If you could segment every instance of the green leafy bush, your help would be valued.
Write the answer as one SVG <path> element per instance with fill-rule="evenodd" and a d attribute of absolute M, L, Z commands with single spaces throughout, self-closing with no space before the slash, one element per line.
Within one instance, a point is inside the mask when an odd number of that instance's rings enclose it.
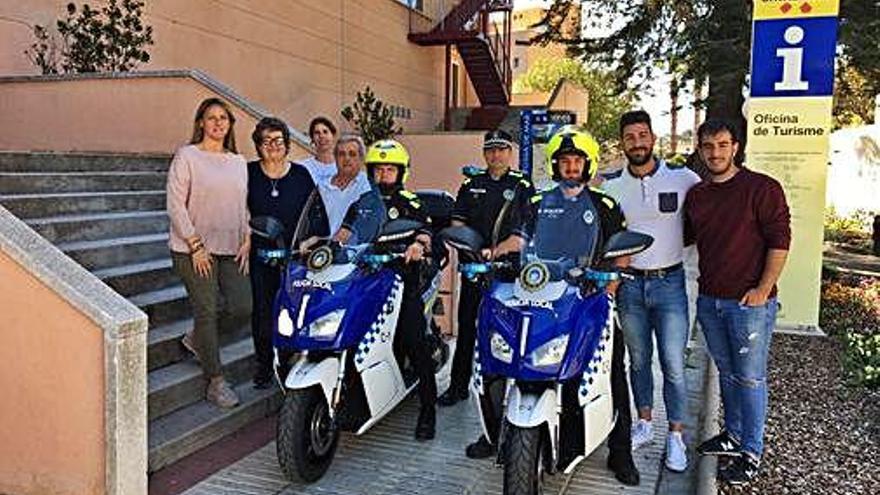
<path fill-rule="evenodd" d="M 826 241 L 836 242 L 851 245 L 860 249 L 870 249 L 871 235 L 870 231 L 873 220 L 873 214 L 865 210 L 857 210 L 853 215 L 846 217 L 838 215 L 833 207 L 828 207 L 825 212 L 824 223 L 824 237 Z"/>
<path fill-rule="evenodd" d="M 402 133 L 402 129 L 396 125 L 391 109 L 375 95 L 368 85 L 363 92 L 359 92 L 353 105 L 344 107 L 340 115 L 358 131 L 368 146 L 379 140 L 392 138 L 397 134 Z"/>
<path fill-rule="evenodd" d="M 36 40 L 25 53 L 29 60 L 45 74 L 107 72 L 121 72 L 133 70 L 138 64 L 148 62 L 150 57 L 145 47 L 153 44 L 152 27 L 142 22 L 144 1 L 138 0 L 109 0 L 102 8 L 93 8 L 84 2 L 79 9 L 75 3 L 68 3 L 66 7 L 66 17 L 56 21 L 57 33 L 44 26 L 34 25 L 33 32 Z"/>
<path fill-rule="evenodd" d="M 830 335 L 843 343 L 845 355 L 843 361 L 846 373 L 852 384 L 880 390 L 880 281 L 867 277 L 841 276 L 823 281 L 820 311 L 820 325 Z"/>

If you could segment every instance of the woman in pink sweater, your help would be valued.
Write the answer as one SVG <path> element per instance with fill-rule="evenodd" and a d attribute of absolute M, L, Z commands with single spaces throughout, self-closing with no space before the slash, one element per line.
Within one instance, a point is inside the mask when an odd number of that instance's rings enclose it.
<path fill-rule="evenodd" d="M 196 354 L 209 381 L 205 398 L 221 407 L 235 407 L 239 401 L 235 392 L 223 376 L 219 355 L 219 334 L 239 330 L 248 320 L 252 309 L 248 275 L 249 232 L 246 202 L 248 177 L 245 159 L 237 153 L 234 132 L 234 117 L 226 103 L 217 98 L 209 98 L 200 103 L 195 116 L 193 134 L 189 144 L 177 150 L 170 166 L 167 187 L 167 208 L 170 219 L 170 246 L 174 270 L 183 279 L 194 315 L 194 328 L 184 339 L 184 345 Z"/>

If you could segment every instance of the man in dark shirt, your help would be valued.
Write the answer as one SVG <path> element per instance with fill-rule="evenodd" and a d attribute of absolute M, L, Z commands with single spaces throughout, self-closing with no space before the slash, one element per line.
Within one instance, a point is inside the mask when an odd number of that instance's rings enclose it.
<path fill-rule="evenodd" d="M 697 304 L 697 317 L 704 332 L 709 350 L 719 370 L 724 416 L 724 430 L 698 447 L 699 454 L 731 456 L 734 460 L 718 474 L 721 479 L 736 485 L 745 483 L 757 476 L 762 454 L 767 402 L 766 366 L 777 310 L 776 285 L 785 263 L 791 239 L 789 211 L 781 185 L 771 177 L 734 165 L 734 159 L 739 147 L 736 130 L 730 123 L 708 119 L 698 130 L 699 151 L 711 174 L 711 180 L 700 183 L 689 191 L 685 204 L 686 217 L 685 234 L 687 243 L 696 242 L 699 255 L 699 296 Z"/>
<path fill-rule="evenodd" d="M 408 152 L 401 143 L 390 139 L 377 141 L 368 148 L 365 161 L 368 175 L 378 188 L 384 204 L 387 221 L 402 219 L 416 220 L 424 224 L 426 229 L 418 231 L 411 239 L 404 240 L 409 244 L 406 250 L 404 264 L 397 269 L 403 279 L 404 287 L 395 340 L 408 357 L 419 381 L 418 390 L 421 408 L 415 431 L 415 439 L 420 440 L 434 439 L 435 433 L 435 406 L 437 394 L 433 360 L 429 343 L 426 337 L 427 323 L 422 295 L 426 287 L 438 270 L 436 260 L 426 258 L 431 249 L 430 221 L 417 195 L 405 189 L 404 182 L 409 174 L 410 160 Z"/>
<path fill-rule="evenodd" d="M 475 229 L 483 237 L 485 254 L 495 258 L 520 250 L 527 240 L 531 210 L 529 200 L 534 194 L 534 188 L 521 171 L 511 169 L 513 158 L 513 140 L 506 131 L 496 130 L 487 133 L 484 138 L 483 153 L 488 168 L 464 180 L 458 192 L 452 216 L 452 225 L 467 225 Z M 458 322 L 458 333 L 452 367 L 450 388 L 437 400 L 441 407 L 451 406 L 468 397 L 468 384 L 471 376 L 477 312 L 482 294 L 477 283 L 462 279 L 459 297 Z"/>

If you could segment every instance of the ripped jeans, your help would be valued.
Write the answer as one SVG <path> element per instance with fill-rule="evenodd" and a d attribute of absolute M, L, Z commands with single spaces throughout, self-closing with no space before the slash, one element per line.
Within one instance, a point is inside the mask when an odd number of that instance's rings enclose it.
<path fill-rule="evenodd" d="M 741 442 L 742 451 L 760 459 L 764 446 L 763 440 L 768 398 L 768 391 L 766 379 L 768 355 L 778 306 L 775 298 L 768 299 L 764 305 L 755 307 L 741 306 L 738 300 L 715 298 L 700 294 L 697 303 L 697 318 L 704 333 L 709 351 L 719 371 L 720 387 L 724 412 L 724 425 L 729 434 Z"/>

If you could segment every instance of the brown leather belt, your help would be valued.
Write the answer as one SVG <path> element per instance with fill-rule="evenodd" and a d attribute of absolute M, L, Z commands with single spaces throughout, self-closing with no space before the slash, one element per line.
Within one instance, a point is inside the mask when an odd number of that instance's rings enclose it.
<path fill-rule="evenodd" d="M 646 278 L 662 278 L 678 270 L 683 268 L 683 263 L 679 263 L 658 269 L 650 269 L 644 270 L 632 268 L 628 268 L 627 272 L 633 275 Z"/>

